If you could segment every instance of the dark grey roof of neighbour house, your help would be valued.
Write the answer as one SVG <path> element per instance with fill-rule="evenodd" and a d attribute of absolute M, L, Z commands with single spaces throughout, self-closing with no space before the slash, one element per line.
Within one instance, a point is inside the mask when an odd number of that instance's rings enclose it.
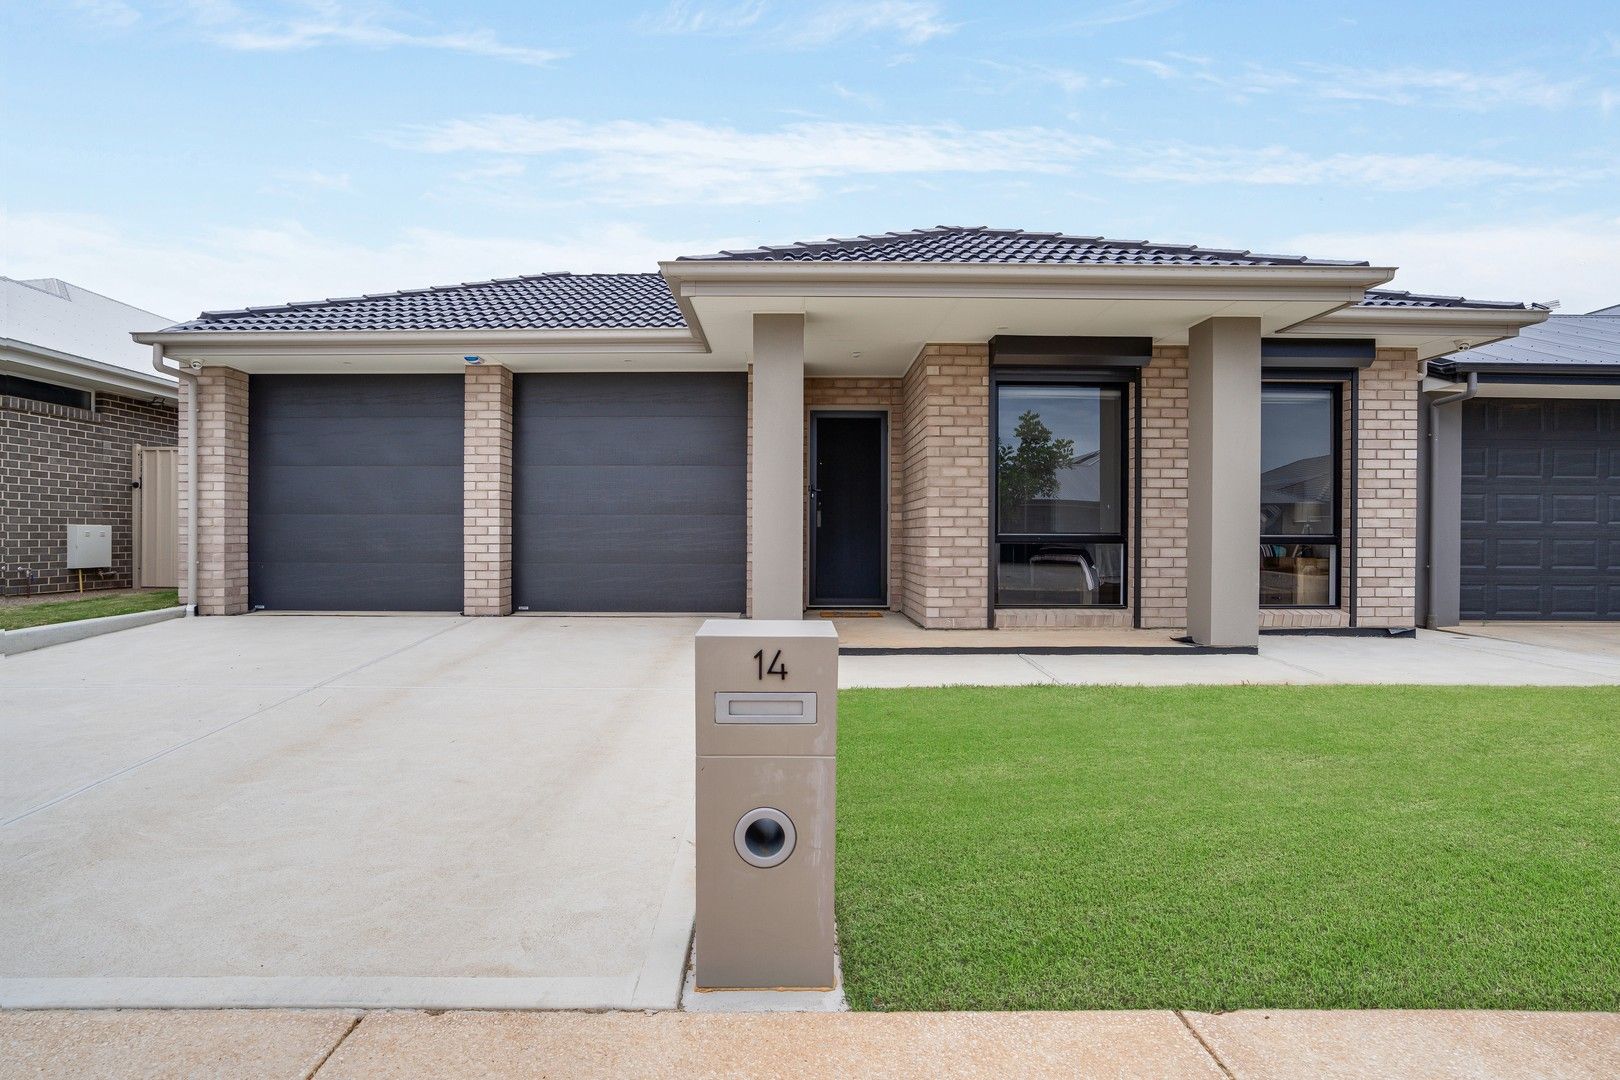
<path fill-rule="evenodd" d="M 1206 248 L 1185 244 L 1165 244 L 982 227 L 939 226 L 934 228 L 823 240 L 683 257 L 680 261 L 791 262 L 1102 265 L 1253 266 L 1368 266 L 1366 261 L 1314 259 L 1296 255 L 1261 254 L 1248 251 Z"/>
<path fill-rule="evenodd" d="M 550 273 L 362 296 L 211 312 L 170 328 L 169 332 L 287 331 L 531 330 L 612 328 L 617 329 L 682 329 L 686 324 L 665 281 L 659 273 L 599 274 Z"/>
<path fill-rule="evenodd" d="M 1620 311 L 1615 314 L 1553 315 L 1542 323 L 1522 329 L 1519 336 L 1447 355 L 1429 362 L 1430 372 L 1446 377 L 1472 372 L 1506 374 L 1539 375 L 1555 381 L 1561 377 L 1620 376 Z"/>
<path fill-rule="evenodd" d="M 1459 296 L 1420 294 L 1400 290 L 1368 289 L 1358 307 L 1399 308 L 1450 308 L 1516 310 L 1529 310 L 1544 309 L 1542 305 L 1532 304 L 1516 301 L 1498 301 L 1471 299 Z"/>

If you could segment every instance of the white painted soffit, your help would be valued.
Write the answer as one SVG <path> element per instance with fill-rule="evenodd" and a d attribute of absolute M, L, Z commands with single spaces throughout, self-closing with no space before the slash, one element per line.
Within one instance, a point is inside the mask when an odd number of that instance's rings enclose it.
<path fill-rule="evenodd" d="M 1416 349 L 1421 359 L 1430 359 L 1453 352 L 1464 345 L 1473 347 L 1516 336 L 1523 328 L 1545 321 L 1550 312 L 1541 309 L 1348 307 L 1312 319 L 1282 331 L 1280 337 L 1309 337 L 1374 338 L 1380 347 Z"/>

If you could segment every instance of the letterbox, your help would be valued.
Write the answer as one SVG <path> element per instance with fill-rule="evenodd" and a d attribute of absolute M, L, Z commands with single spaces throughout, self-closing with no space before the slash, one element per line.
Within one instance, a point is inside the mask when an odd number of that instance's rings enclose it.
<path fill-rule="evenodd" d="M 696 637 L 696 728 L 697 868 L 695 982 L 699 989 L 832 989 L 835 982 L 833 899 L 838 636 L 830 623 L 802 621 L 709 620 Z"/>

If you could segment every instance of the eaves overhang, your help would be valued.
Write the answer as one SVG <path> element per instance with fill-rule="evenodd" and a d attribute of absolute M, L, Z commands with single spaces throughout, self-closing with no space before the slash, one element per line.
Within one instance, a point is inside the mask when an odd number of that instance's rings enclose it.
<path fill-rule="evenodd" d="M 1279 332 L 1283 336 L 1322 337 L 1360 337 L 1376 339 L 1383 346 L 1417 348 L 1424 359 L 1449 353 L 1459 347 L 1472 347 L 1516 336 L 1523 328 L 1543 322 L 1550 313 L 1543 308 L 1385 307 L 1361 307 L 1349 306 L 1304 321 Z"/>
<path fill-rule="evenodd" d="M 141 398 L 179 399 L 176 383 L 155 374 L 147 374 L 26 342 L 0 337 L 0 369 L 24 377 L 73 386 L 81 389 Z"/>

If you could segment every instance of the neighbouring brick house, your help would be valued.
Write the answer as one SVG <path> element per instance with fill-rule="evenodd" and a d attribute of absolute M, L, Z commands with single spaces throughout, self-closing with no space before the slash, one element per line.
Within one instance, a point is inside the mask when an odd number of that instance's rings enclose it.
<path fill-rule="evenodd" d="M 177 443 L 176 385 L 150 368 L 150 349 L 131 342 L 130 332 L 160 327 L 170 320 L 55 279 L 20 281 L 0 277 L 0 593 L 51 593 L 79 588 L 80 571 L 67 567 L 66 532 L 69 525 L 110 526 L 110 565 L 83 570 L 85 589 L 175 584 L 172 462 L 146 453 L 145 464 L 161 463 L 169 471 L 148 490 L 144 543 L 136 528 L 142 494 L 142 451 L 173 450 Z M 144 581 L 137 556 L 146 555 Z"/>
<path fill-rule="evenodd" d="M 1243 647 L 1263 628 L 1410 628 L 1417 620 L 1419 387 L 1425 361 L 1456 347 L 1506 338 L 1547 316 L 1538 308 L 1383 290 L 1395 271 L 1369 264 L 1006 230 L 941 228 L 676 259 L 647 274 L 552 274 L 215 313 L 138 338 L 199 369 L 198 605 L 203 615 L 269 609 L 746 613 L 796 619 L 805 608 L 892 608 L 928 629 L 1066 626 L 1183 628 L 1199 644 Z"/>

